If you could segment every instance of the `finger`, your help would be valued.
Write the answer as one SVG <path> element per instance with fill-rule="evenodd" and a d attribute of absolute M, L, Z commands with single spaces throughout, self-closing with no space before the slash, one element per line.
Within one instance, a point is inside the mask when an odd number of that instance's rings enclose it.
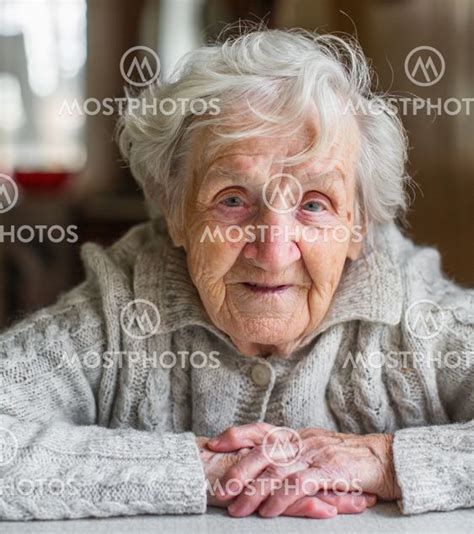
<path fill-rule="evenodd" d="M 241 494 L 237 496 L 233 504 L 228 509 L 231 516 L 238 517 L 242 517 L 250 515 L 256 511 L 260 505 L 269 495 L 273 493 L 282 486 L 284 479 L 293 472 L 300 469 L 300 467 L 288 466 L 280 466 L 270 465 L 262 471 Z"/>
<path fill-rule="evenodd" d="M 338 512 L 336 507 L 329 504 L 313 496 L 307 496 L 300 499 L 291 505 L 280 514 L 286 516 L 291 516 L 304 517 L 316 519 L 328 519 L 336 516 Z M 275 517 L 270 515 L 264 510 L 259 509 L 259 514 L 263 517 Z"/>
<path fill-rule="evenodd" d="M 286 443 L 272 451 L 270 447 L 258 446 L 254 447 L 246 456 L 229 468 L 221 479 L 222 486 L 224 490 L 223 498 L 227 500 L 230 496 L 234 497 L 243 491 L 249 482 L 253 481 L 258 478 L 265 469 L 269 469 L 275 471 L 278 478 L 282 472 L 279 467 L 290 467 L 286 473 L 289 474 L 306 469 L 307 465 L 298 457 L 299 453 L 292 443 Z"/>
<path fill-rule="evenodd" d="M 236 497 L 247 487 L 249 483 L 257 478 L 270 464 L 269 460 L 263 453 L 259 447 L 255 447 L 243 458 L 238 462 L 231 466 L 224 474 L 220 480 L 223 493 L 220 497 L 225 500 Z"/>
<path fill-rule="evenodd" d="M 373 494 L 369 493 L 364 493 L 365 497 L 366 495 L 367 507 L 370 507 L 368 508 L 375 506 L 375 505 L 377 502 L 377 496 Z"/>
<path fill-rule="evenodd" d="M 360 504 L 361 500 L 363 500 L 365 507 L 368 508 L 372 507 L 377 503 L 377 498 L 375 495 L 368 493 L 362 493 L 360 494 L 352 492 L 342 494 L 331 491 L 322 490 L 317 493 L 317 497 L 333 505 L 338 507 L 338 513 L 344 513 L 343 509 L 339 507 L 339 503 L 354 505 L 357 508 Z"/>
<path fill-rule="evenodd" d="M 259 513 L 261 510 L 270 517 L 278 516 L 285 510 L 300 499 L 306 496 L 315 496 L 321 489 L 320 481 L 324 479 L 320 470 L 315 468 L 312 468 L 299 471 L 288 476 L 282 487 L 276 490 L 273 494 L 269 496 L 259 509 Z"/>
<path fill-rule="evenodd" d="M 347 494 L 336 494 L 332 492 L 321 491 L 315 496 L 326 503 L 336 507 L 338 514 L 355 514 L 360 513 L 366 510 L 368 501 L 367 497 L 363 494 L 345 493 Z"/>
<path fill-rule="evenodd" d="M 207 444 L 210 449 L 219 452 L 229 452 L 246 447 L 252 447 L 261 444 L 265 435 L 275 426 L 262 422 L 231 427 L 209 440 Z"/>

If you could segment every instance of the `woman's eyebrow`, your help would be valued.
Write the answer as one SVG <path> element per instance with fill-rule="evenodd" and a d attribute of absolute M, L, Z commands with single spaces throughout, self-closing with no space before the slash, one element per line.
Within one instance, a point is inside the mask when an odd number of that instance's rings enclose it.
<path fill-rule="evenodd" d="M 335 169 L 329 172 L 320 173 L 314 172 L 308 172 L 301 176 L 301 184 L 303 187 L 310 188 L 315 187 L 320 188 L 337 195 L 345 191 L 345 182 L 344 175 L 339 169 Z"/>
<path fill-rule="evenodd" d="M 345 178 L 345 174 L 338 168 L 328 171 L 324 171 L 324 172 L 308 170 L 301 174 L 302 181 L 331 181 L 344 182 Z"/>
<path fill-rule="evenodd" d="M 249 171 L 239 170 L 234 168 L 218 167 L 213 167 L 208 170 L 204 177 L 203 183 L 213 178 L 225 179 L 230 182 L 234 183 L 243 181 L 245 178 L 249 179 Z"/>
<path fill-rule="evenodd" d="M 338 190 L 344 183 L 344 175 L 338 168 L 328 172 L 317 172 L 307 171 L 301 174 L 300 173 L 282 172 L 281 176 L 289 175 L 293 176 L 296 180 L 300 182 L 302 186 L 315 185 Z M 232 184 L 245 182 L 256 177 L 251 175 L 251 171 L 233 168 L 234 167 L 211 167 L 205 175 L 202 185 L 208 184 L 214 177 Z M 277 172 L 274 176 L 278 176 Z"/>

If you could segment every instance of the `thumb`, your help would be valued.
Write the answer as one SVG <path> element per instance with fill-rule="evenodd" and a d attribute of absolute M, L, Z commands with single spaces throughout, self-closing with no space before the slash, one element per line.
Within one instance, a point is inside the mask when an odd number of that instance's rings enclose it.
<path fill-rule="evenodd" d="M 254 423 L 250 424 L 229 428 L 208 441 L 208 447 L 212 450 L 218 452 L 229 452 L 245 448 L 251 448 L 261 444 L 266 434 L 270 429 L 275 428 L 274 426 L 266 423 Z"/>

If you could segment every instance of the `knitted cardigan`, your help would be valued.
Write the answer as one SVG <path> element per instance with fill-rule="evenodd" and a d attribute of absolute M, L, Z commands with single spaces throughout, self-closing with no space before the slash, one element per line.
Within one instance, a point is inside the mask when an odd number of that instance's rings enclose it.
<path fill-rule="evenodd" d="M 402 496 L 398 506 L 407 514 L 474 506 L 474 385 L 473 292 L 459 287 L 442 276 L 438 251 L 413 245 L 392 223 L 376 228 L 372 246 L 366 245 L 361 258 L 346 265 L 329 310 L 321 324 L 289 358 L 241 356 L 229 337 L 210 322 L 188 273 L 184 250 L 173 247 L 162 220 L 157 219 L 137 226 L 109 248 L 86 242 L 81 251 L 86 275 L 83 283 L 61 296 L 57 303 L 15 323 L 0 335 L 0 518 L 13 520 L 100 517 L 117 515 L 205 513 L 206 507 L 206 482 L 194 436 L 213 436 L 228 427 L 258 421 L 294 428 L 320 427 L 353 433 L 394 432 L 394 465 Z M 126 333 L 120 313 L 135 298 L 156 304 L 161 319 L 154 334 L 141 338 Z M 211 357 L 204 366 L 191 364 L 190 358 L 178 357 L 176 365 L 169 365 L 172 355 L 189 355 L 197 352 Z M 428 313 L 413 314 L 417 306 L 431 306 Z"/>

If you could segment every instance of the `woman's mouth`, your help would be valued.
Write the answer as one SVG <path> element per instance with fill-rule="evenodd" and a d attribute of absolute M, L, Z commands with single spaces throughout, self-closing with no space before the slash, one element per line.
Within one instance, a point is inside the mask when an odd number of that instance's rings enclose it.
<path fill-rule="evenodd" d="M 285 291 L 292 286 L 287 284 L 285 285 L 274 285 L 274 286 L 244 282 L 242 285 L 246 287 L 249 290 L 255 293 L 277 293 Z"/>

